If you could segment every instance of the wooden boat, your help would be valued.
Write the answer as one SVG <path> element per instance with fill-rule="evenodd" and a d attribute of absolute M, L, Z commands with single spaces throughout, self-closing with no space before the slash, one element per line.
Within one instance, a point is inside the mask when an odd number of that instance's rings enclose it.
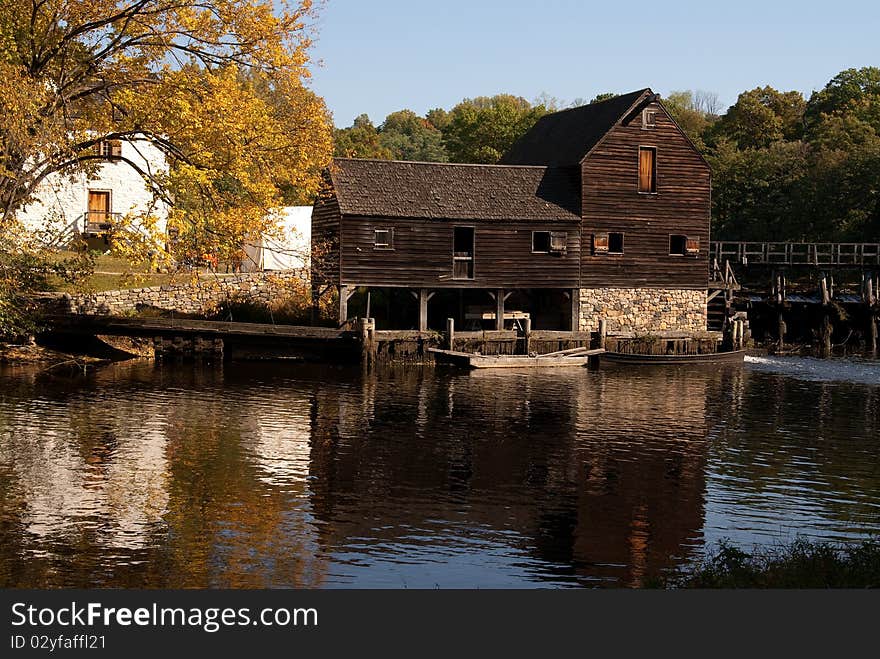
<path fill-rule="evenodd" d="M 635 354 L 614 352 L 605 352 L 601 357 L 601 361 L 618 364 L 641 365 L 678 365 L 732 363 L 742 363 L 746 352 L 745 350 L 698 354 L 668 355 Z"/>
<path fill-rule="evenodd" d="M 595 359 L 606 351 L 599 349 L 592 349 L 580 348 L 540 355 L 484 355 L 431 348 L 429 352 L 433 353 L 438 361 L 449 363 L 474 369 L 501 368 L 540 368 L 583 367 L 589 365 L 591 359 Z"/>

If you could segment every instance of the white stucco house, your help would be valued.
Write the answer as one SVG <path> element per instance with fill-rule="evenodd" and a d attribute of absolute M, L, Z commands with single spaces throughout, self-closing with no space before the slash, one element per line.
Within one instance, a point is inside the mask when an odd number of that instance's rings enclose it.
<path fill-rule="evenodd" d="M 290 206 L 279 209 L 279 234 L 271 237 L 265 236 L 255 243 L 245 245 L 245 258 L 242 264 L 242 271 L 270 271 L 303 270 L 308 269 L 311 244 L 311 226 L 312 206 Z"/>
<path fill-rule="evenodd" d="M 156 219 L 156 231 L 165 234 L 169 206 L 156 198 L 141 172 L 153 176 L 168 172 L 168 162 L 163 152 L 147 139 L 132 138 L 128 140 L 107 140 L 99 144 L 98 151 L 104 159 L 92 175 L 81 172 L 56 172 L 42 181 L 32 202 L 18 211 L 17 217 L 28 231 L 38 235 L 43 242 L 61 248 L 67 247 L 77 235 L 86 238 L 91 249 L 109 248 L 109 230 L 123 218 L 130 215 L 136 228 L 138 215 L 149 215 Z M 312 206 L 291 206 L 279 209 L 280 230 L 274 235 L 244 246 L 245 256 L 242 269 L 246 271 L 307 270 L 310 247 Z"/>
<path fill-rule="evenodd" d="M 129 140 L 107 140 L 99 144 L 99 152 L 105 159 L 94 174 L 61 172 L 53 173 L 43 180 L 37 190 L 34 201 L 18 211 L 17 216 L 28 231 L 43 233 L 50 242 L 54 238 L 72 237 L 74 230 L 93 238 L 104 236 L 114 221 L 129 215 L 149 214 L 157 220 L 157 229 L 164 232 L 168 213 L 167 204 L 156 199 L 138 169 L 152 176 L 167 172 L 168 164 L 164 154 L 147 139 L 133 138 Z"/>

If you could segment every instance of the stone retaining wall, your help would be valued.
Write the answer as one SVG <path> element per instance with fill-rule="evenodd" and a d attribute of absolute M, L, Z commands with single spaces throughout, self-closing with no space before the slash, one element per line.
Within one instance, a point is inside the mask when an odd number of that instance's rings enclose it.
<path fill-rule="evenodd" d="M 705 331 L 707 327 L 707 294 L 704 290 L 627 288 L 580 289 L 580 315 L 579 330 L 584 331 L 597 331 L 600 318 L 606 318 L 607 331 L 653 332 L 658 331 Z"/>
<path fill-rule="evenodd" d="M 292 284 L 296 281 L 307 282 L 306 274 L 300 271 L 283 271 L 285 272 L 249 273 L 214 277 L 202 276 L 198 281 L 143 288 L 106 291 L 98 293 L 65 295 L 63 299 L 68 313 L 100 315 L 123 315 L 137 310 L 138 305 L 142 305 L 185 313 L 199 314 L 212 311 L 219 303 L 230 298 L 242 299 L 265 304 L 276 298 L 290 294 Z"/>

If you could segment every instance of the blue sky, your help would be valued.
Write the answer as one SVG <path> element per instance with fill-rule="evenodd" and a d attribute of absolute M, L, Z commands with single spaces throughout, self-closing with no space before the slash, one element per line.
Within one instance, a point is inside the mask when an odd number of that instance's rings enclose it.
<path fill-rule="evenodd" d="M 880 65 L 880 2 L 840 0 L 820 3 L 741 0 L 686 2 L 663 0 L 595 3 L 571 0 L 432 0 L 326 0 L 317 23 L 318 35 L 314 48 L 313 89 L 325 98 L 337 126 L 347 126 L 363 111 L 378 125 L 393 110 L 409 108 L 421 114 L 433 107 L 450 108 L 463 98 L 505 92 L 533 99 L 543 92 L 567 102 L 607 91 L 625 92 L 647 86 L 662 94 L 681 89 L 700 89 L 717 93 L 725 108 L 736 100 L 738 92 L 765 85 L 811 93 L 844 68 Z"/>

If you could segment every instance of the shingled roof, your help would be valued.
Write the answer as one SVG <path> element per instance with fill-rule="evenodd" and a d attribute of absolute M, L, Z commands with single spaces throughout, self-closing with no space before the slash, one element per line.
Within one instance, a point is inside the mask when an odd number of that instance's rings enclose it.
<path fill-rule="evenodd" d="M 535 125 L 513 145 L 501 160 L 502 164 L 515 165 L 573 166 L 579 164 L 583 158 L 644 93 L 652 91 L 646 88 L 603 101 L 546 115 L 537 121 Z"/>
<path fill-rule="evenodd" d="M 579 172 L 570 168 L 433 163 L 335 158 L 330 173 L 342 214 L 365 216 L 465 220 L 493 220 L 504 221 L 527 220 L 576 221 L 580 219 Z"/>

